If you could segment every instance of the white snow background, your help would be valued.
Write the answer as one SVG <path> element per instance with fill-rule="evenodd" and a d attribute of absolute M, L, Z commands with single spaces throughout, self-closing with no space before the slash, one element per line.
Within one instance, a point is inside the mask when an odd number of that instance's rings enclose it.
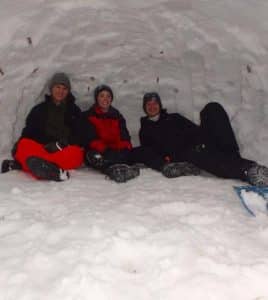
<path fill-rule="evenodd" d="M 0 300 L 116 300 L 204 300 L 268 300 L 268 216 L 262 213 L 256 218 L 250 217 L 241 205 L 231 187 L 242 182 L 205 176 L 168 179 L 150 169 L 142 170 L 140 177 L 125 184 L 118 184 L 104 179 L 104 175 L 85 169 L 71 171 L 71 180 L 63 183 L 37 181 L 23 173 L 15 171 L 0 176 Z M 27 114 L 32 106 L 41 101 L 46 90 L 45 81 L 56 71 L 64 71 L 70 75 L 74 92 L 82 109 L 87 108 L 93 101 L 92 93 L 96 85 L 103 83 L 111 85 L 115 93 L 114 104 L 125 116 L 135 144 L 142 110 L 142 97 L 144 92 L 154 90 L 160 93 L 164 105 L 171 112 L 178 111 L 198 123 L 200 110 L 209 101 L 218 101 L 223 104 L 230 115 L 243 155 L 268 166 L 268 84 L 268 4 L 266 0 L 251 1 L 247 0 L 226 1 L 204 0 L 197 1 L 183 0 L 98 0 L 61 1 L 57 0 L 0 0 L 0 158 L 10 157 L 10 150 L 20 133 Z"/>

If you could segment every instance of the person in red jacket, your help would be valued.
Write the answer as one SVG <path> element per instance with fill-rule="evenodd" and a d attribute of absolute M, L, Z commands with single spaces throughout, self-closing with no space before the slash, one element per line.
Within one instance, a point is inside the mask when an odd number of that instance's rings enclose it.
<path fill-rule="evenodd" d="M 94 92 L 95 103 L 86 111 L 82 114 L 80 131 L 81 139 L 81 143 L 86 151 L 86 156 L 85 161 L 87 165 L 99 170 L 108 175 L 112 179 L 118 182 L 123 182 L 136 177 L 139 175 L 139 169 L 134 166 L 128 165 L 130 155 L 132 148 L 131 139 L 127 128 L 125 119 L 119 111 L 111 105 L 114 97 L 112 89 L 106 85 L 99 85 Z"/>
<path fill-rule="evenodd" d="M 36 178 L 57 181 L 62 181 L 69 178 L 68 170 L 77 168 L 83 163 L 84 157 L 84 152 L 76 140 L 77 132 L 76 134 L 77 123 L 80 118 L 81 112 L 80 108 L 74 103 L 75 99 L 71 92 L 71 84 L 68 76 L 64 73 L 55 73 L 51 79 L 49 85 L 50 94 L 45 96 L 45 100 L 33 107 L 26 119 L 26 124 L 19 139 L 14 148 L 13 153 L 14 160 L 4 160 L 2 163 L 2 174 L 13 169 L 20 169 L 31 174 Z"/>

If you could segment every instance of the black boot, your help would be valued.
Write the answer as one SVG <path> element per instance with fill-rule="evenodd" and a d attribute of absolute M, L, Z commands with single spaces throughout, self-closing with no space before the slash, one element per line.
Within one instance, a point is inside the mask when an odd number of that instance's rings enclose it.
<path fill-rule="evenodd" d="M 199 175 L 201 170 L 194 165 L 188 162 L 175 162 L 173 163 L 169 163 L 165 164 L 162 170 L 162 174 L 168 178 L 174 178 L 182 176 L 197 175 Z"/>
<path fill-rule="evenodd" d="M 56 164 L 50 162 L 38 157 L 29 157 L 26 162 L 28 167 L 33 175 L 40 179 L 56 181 L 64 181 L 68 179 L 69 179 L 69 172 L 59 168 Z"/>
<path fill-rule="evenodd" d="M 118 183 L 123 183 L 138 176 L 139 176 L 140 172 L 139 168 L 135 166 L 130 166 L 126 164 L 116 164 L 107 168 L 104 172 L 107 176 L 109 178 L 114 181 Z"/>
<path fill-rule="evenodd" d="M 15 160 L 9 160 L 7 159 L 2 161 L 1 169 L 1 173 L 5 173 L 12 170 L 21 170 L 22 168 L 20 164 L 20 163 Z"/>
<path fill-rule="evenodd" d="M 259 164 L 255 163 L 246 171 L 245 170 L 246 176 L 246 180 L 252 185 L 260 187 L 264 187 L 268 186 L 268 168 Z"/>

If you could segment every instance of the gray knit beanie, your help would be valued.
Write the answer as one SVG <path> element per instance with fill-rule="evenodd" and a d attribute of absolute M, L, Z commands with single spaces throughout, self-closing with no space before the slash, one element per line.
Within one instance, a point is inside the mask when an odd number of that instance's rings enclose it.
<path fill-rule="evenodd" d="M 65 87 L 69 89 L 70 92 L 71 88 L 71 84 L 69 78 L 65 73 L 61 72 L 62 73 L 55 73 L 52 77 L 50 81 L 49 86 L 50 91 L 52 90 L 53 86 L 58 85 L 56 84 L 61 84 L 65 86 Z"/>

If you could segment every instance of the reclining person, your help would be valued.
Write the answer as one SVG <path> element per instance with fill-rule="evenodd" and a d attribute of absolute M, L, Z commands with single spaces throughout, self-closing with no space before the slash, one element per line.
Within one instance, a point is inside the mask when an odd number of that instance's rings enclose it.
<path fill-rule="evenodd" d="M 67 170 L 78 168 L 83 163 L 84 155 L 83 150 L 76 141 L 76 125 L 81 113 L 80 109 L 75 103 L 75 99 L 71 92 L 71 84 L 68 76 L 64 73 L 55 73 L 49 82 L 50 95 L 46 95 L 43 102 L 34 106 L 28 115 L 26 121 L 26 125 L 22 131 L 21 137 L 15 145 L 12 153 L 15 160 L 4 160 L 2 163 L 2 173 L 6 172 L 13 169 L 20 169 L 31 174 L 37 179 L 41 179 L 57 181 L 62 181 L 69 178 L 69 173 Z"/>
<path fill-rule="evenodd" d="M 178 113 L 168 113 L 162 107 L 162 103 L 158 93 L 153 92 L 151 93 L 146 93 L 143 98 L 143 108 L 146 116 L 141 118 L 141 126 L 139 134 L 141 146 L 149 147 L 157 154 L 167 158 L 170 162 L 174 162 L 174 167 L 169 177 L 175 177 L 189 173 L 189 163 L 194 166 L 222 178 L 240 179 L 256 186 L 268 186 L 268 168 L 260 165 L 254 161 L 245 159 L 240 156 L 239 148 L 228 116 L 225 110 L 219 103 L 211 102 L 204 107 L 200 114 L 201 123 L 200 127 Z M 176 172 L 176 165 L 178 170 Z"/>

